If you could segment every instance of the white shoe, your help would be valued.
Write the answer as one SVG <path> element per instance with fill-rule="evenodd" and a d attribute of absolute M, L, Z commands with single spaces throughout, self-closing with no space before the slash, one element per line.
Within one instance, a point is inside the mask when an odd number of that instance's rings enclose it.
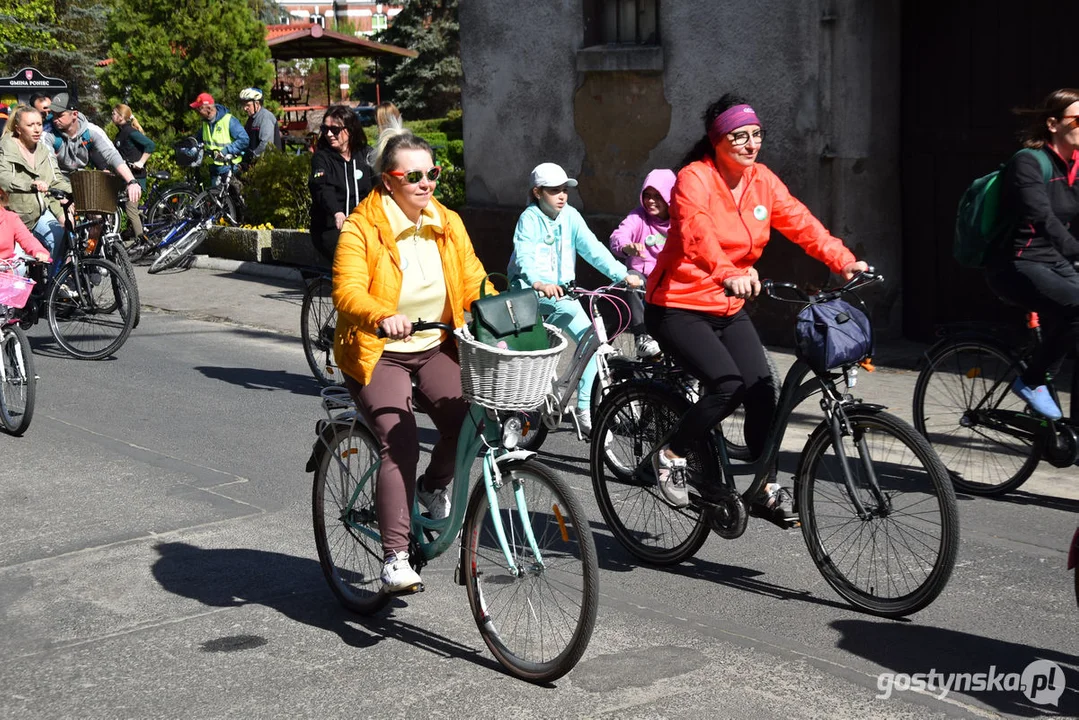
<path fill-rule="evenodd" d="M 592 431 L 591 412 L 590 408 L 584 408 L 577 407 L 573 411 L 582 433 L 586 435 L 590 435 Z"/>
<path fill-rule="evenodd" d="M 652 358 L 660 354 L 661 350 L 657 341 L 648 334 L 642 334 L 637 336 L 636 341 L 636 353 L 638 358 L 645 359 Z"/>
<path fill-rule="evenodd" d="M 417 496 L 421 504 L 427 509 L 429 517 L 433 520 L 440 520 L 448 517 L 451 509 L 451 502 L 445 487 L 431 492 L 426 491 L 418 487 L 417 490 Z"/>
<path fill-rule="evenodd" d="M 669 504 L 677 508 L 689 506 L 689 499 L 685 481 L 686 467 L 686 458 L 667 458 L 666 446 L 652 455 L 652 463 L 658 489 Z"/>
<path fill-rule="evenodd" d="M 413 592 L 422 588 L 422 582 L 420 576 L 413 569 L 409 563 L 409 553 L 398 551 L 385 562 L 381 575 L 383 590 L 390 593 Z"/>

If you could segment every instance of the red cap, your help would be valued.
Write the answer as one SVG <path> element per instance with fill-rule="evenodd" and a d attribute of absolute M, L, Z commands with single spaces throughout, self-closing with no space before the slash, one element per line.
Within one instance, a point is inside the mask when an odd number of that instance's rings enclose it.
<path fill-rule="evenodd" d="M 194 109 L 215 104 L 213 97 L 208 93 L 199 93 L 195 101 L 190 104 L 190 107 Z"/>

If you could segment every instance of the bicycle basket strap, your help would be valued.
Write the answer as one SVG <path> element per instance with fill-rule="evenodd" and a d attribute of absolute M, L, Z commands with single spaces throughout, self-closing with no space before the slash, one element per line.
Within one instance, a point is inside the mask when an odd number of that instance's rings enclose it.
<path fill-rule="evenodd" d="M 477 341 L 489 345 L 516 351 L 526 351 L 545 350 L 549 348 L 548 336 L 540 317 L 538 297 L 533 289 L 507 291 L 497 295 L 485 295 L 487 279 L 494 276 L 506 277 L 497 273 L 491 273 L 481 281 L 480 298 L 472 302 L 470 331 Z"/>
<path fill-rule="evenodd" d="M 796 339 L 796 355 L 816 371 L 822 373 L 834 368 L 856 363 L 872 354 L 873 350 L 872 326 L 864 311 L 839 298 L 809 305 L 798 313 L 795 331 Z"/>

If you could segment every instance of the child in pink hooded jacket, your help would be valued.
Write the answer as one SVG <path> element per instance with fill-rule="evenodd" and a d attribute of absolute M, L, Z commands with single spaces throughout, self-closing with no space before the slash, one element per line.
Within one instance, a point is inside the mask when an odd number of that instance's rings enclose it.
<path fill-rule="evenodd" d="M 610 246 L 616 257 L 624 258 L 629 269 L 647 277 L 655 266 L 656 258 L 664 246 L 669 228 L 669 204 L 676 177 L 675 173 L 668 169 L 654 169 L 645 177 L 641 193 L 641 204 L 624 219 L 610 237 Z M 643 299 L 639 293 L 628 291 L 626 299 L 631 311 L 630 331 L 636 336 L 636 348 L 638 356 L 644 358 L 655 357 L 660 351 L 658 344 L 645 330 L 643 316 Z"/>

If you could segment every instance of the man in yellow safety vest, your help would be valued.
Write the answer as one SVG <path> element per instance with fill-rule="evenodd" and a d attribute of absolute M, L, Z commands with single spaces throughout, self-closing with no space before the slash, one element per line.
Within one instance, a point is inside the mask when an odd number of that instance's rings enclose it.
<path fill-rule="evenodd" d="M 243 154 L 249 144 L 249 137 L 240 121 L 231 114 L 227 107 L 215 103 L 214 99 L 208 92 L 200 93 L 190 105 L 203 119 L 201 139 L 205 145 L 204 151 L 210 162 L 211 183 L 216 186 L 227 172 L 229 164 L 237 165 L 241 162 Z M 226 161 L 225 155 L 231 156 Z"/>

